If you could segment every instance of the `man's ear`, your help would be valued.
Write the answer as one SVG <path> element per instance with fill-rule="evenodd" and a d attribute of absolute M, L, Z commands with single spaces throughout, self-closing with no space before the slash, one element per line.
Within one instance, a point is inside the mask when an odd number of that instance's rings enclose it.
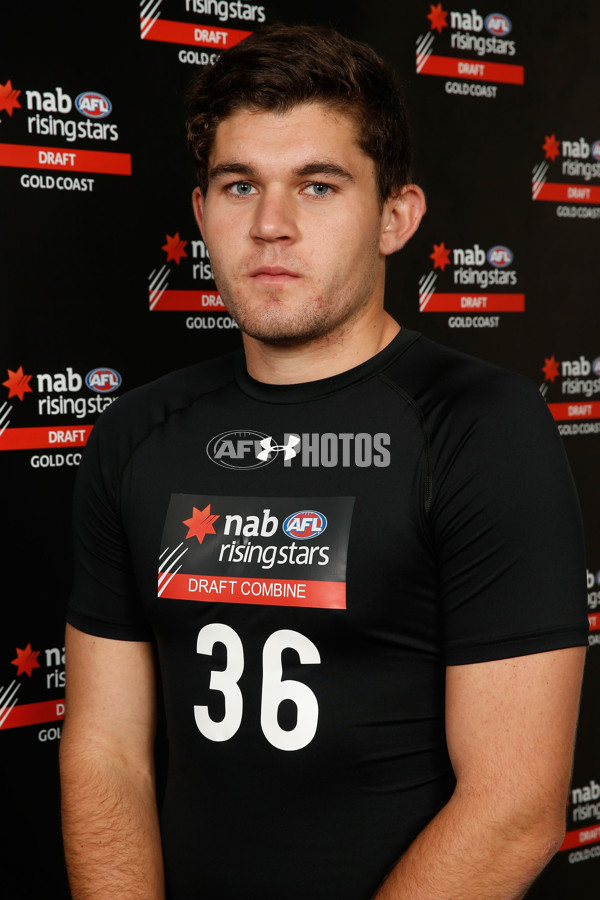
<path fill-rule="evenodd" d="M 195 218 L 203 238 L 204 240 L 204 196 L 199 187 L 196 187 L 193 192 L 192 197 L 192 202 Z"/>
<path fill-rule="evenodd" d="M 410 238 L 415 233 L 426 210 L 426 202 L 424 193 L 418 185 L 409 184 L 402 187 L 398 193 L 391 196 L 385 201 L 381 221 L 380 252 L 384 255 L 390 255 L 400 249 Z"/>

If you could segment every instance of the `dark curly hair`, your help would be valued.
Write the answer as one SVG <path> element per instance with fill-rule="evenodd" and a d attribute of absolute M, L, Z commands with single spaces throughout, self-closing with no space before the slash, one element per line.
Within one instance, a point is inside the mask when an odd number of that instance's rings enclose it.
<path fill-rule="evenodd" d="M 360 148 L 375 161 L 378 191 L 381 202 L 411 181 L 412 151 L 405 102 L 393 71 L 368 45 L 350 39 L 327 27 L 277 24 L 253 34 L 222 54 L 213 66 L 200 70 L 191 83 L 187 95 L 188 116 L 187 121 L 188 145 L 195 159 L 198 183 L 204 194 L 208 186 L 208 161 L 218 124 L 240 108 L 283 113 L 302 103 L 318 102 L 353 117 L 357 125 Z"/>

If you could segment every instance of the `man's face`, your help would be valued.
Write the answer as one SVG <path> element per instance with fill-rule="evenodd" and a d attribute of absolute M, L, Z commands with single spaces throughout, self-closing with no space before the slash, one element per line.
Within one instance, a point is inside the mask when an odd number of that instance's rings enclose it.
<path fill-rule="evenodd" d="M 265 343 L 297 343 L 328 335 L 338 335 L 375 307 L 382 308 L 385 258 L 380 251 L 382 212 L 377 193 L 374 162 L 357 146 L 356 126 L 350 117 L 316 104 L 301 104 L 285 114 L 239 110 L 219 124 L 209 162 L 209 186 L 204 198 L 197 189 L 194 198 L 195 210 L 208 249 L 220 296 L 243 332 Z"/>

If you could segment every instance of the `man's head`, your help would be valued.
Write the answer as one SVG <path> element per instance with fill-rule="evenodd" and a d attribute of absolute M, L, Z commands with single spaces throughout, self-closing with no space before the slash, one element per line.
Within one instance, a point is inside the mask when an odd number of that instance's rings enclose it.
<path fill-rule="evenodd" d="M 277 26 L 243 40 L 195 79 L 190 106 L 189 133 L 198 168 L 199 185 L 193 193 L 194 212 L 210 255 L 215 280 L 225 306 L 244 334 L 247 356 L 252 342 L 273 346 L 351 342 L 361 334 L 378 334 L 386 319 L 383 307 L 386 258 L 403 246 L 417 228 L 425 207 L 422 190 L 410 183 L 409 145 L 403 104 L 391 74 L 373 51 L 324 28 Z"/>
<path fill-rule="evenodd" d="M 219 123 L 240 109 L 284 113 L 301 104 L 317 103 L 354 118 L 359 146 L 374 161 L 378 194 L 381 203 L 411 181 L 411 146 L 404 101 L 392 70 L 365 44 L 351 40 L 325 27 L 276 25 L 254 34 L 224 53 L 213 67 L 202 70 L 192 84 L 188 95 L 188 142 L 195 159 L 200 190 L 205 194 L 208 186 L 208 162 Z"/>

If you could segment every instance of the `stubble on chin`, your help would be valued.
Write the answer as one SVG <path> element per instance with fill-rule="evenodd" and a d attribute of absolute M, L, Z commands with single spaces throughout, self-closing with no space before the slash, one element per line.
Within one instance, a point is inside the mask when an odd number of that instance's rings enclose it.
<path fill-rule="evenodd" d="M 320 322 L 323 300 L 321 296 L 298 301 L 298 298 L 288 299 L 279 290 L 266 288 L 256 297 L 246 295 L 240 290 L 236 291 L 231 285 L 224 285 L 220 293 L 222 300 L 230 315 L 237 323 L 242 333 L 263 343 L 275 345 L 288 345 L 305 342 L 321 335 L 328 327 L 325 323 Z"/>
<path fill-rule="evenodd" d="M 229 313 L 238 325 L 242 333 L 267 345 L 280 346 L 299 345 L 316 340 L 341 339 L 355 320 L 361 316 L 368 302 L 375 283 L 375 266 L 360 273 L 356 282 L 344 278 L 328 283 L 324 291 L 305 277 L 301 279 L 304 283 L 286 296 L 286 291 L 275 288 L 263 287 L 259 292 L 248 291 L 245 285 L 223 279 L 217 279 L 217 285 L 221 284 L 221 298 Z M 304 296 L 297 296 L 300 286 Z"/>
<path fill-rule="evenodd" d="M 327 311 L 323 295 L 307 298 L 302 302 L 287 303 L 278 291 L 266 291 L 259 301 L 245 300 L 230 302 L 226 296 L 221 295 L 227 309 L 238 325 L 242 333 L 265 344 L 273 346 L 288 346 L 299 345 L 328 337 L 344 330 L 348 320 L 353 317 L 353 311 L 331 308 Z"/>
<path fill-rule="evenodd" d="M 263 307 L 262 311 L 252 313 L 243 307 L 234 309 L 231 314 L 236 321 L 241 331 L 250 337 L 267 344 L 276 345 L 289 345 L 301 343 L 320 337 L 330 329 L 327 322 L 319 321 L 318 317 L 309 313 L 307 309 L 300 309 L 291 314 L 286 312 L 285 303 L 278 298 L 270 298 L 268 306 Z"/>

